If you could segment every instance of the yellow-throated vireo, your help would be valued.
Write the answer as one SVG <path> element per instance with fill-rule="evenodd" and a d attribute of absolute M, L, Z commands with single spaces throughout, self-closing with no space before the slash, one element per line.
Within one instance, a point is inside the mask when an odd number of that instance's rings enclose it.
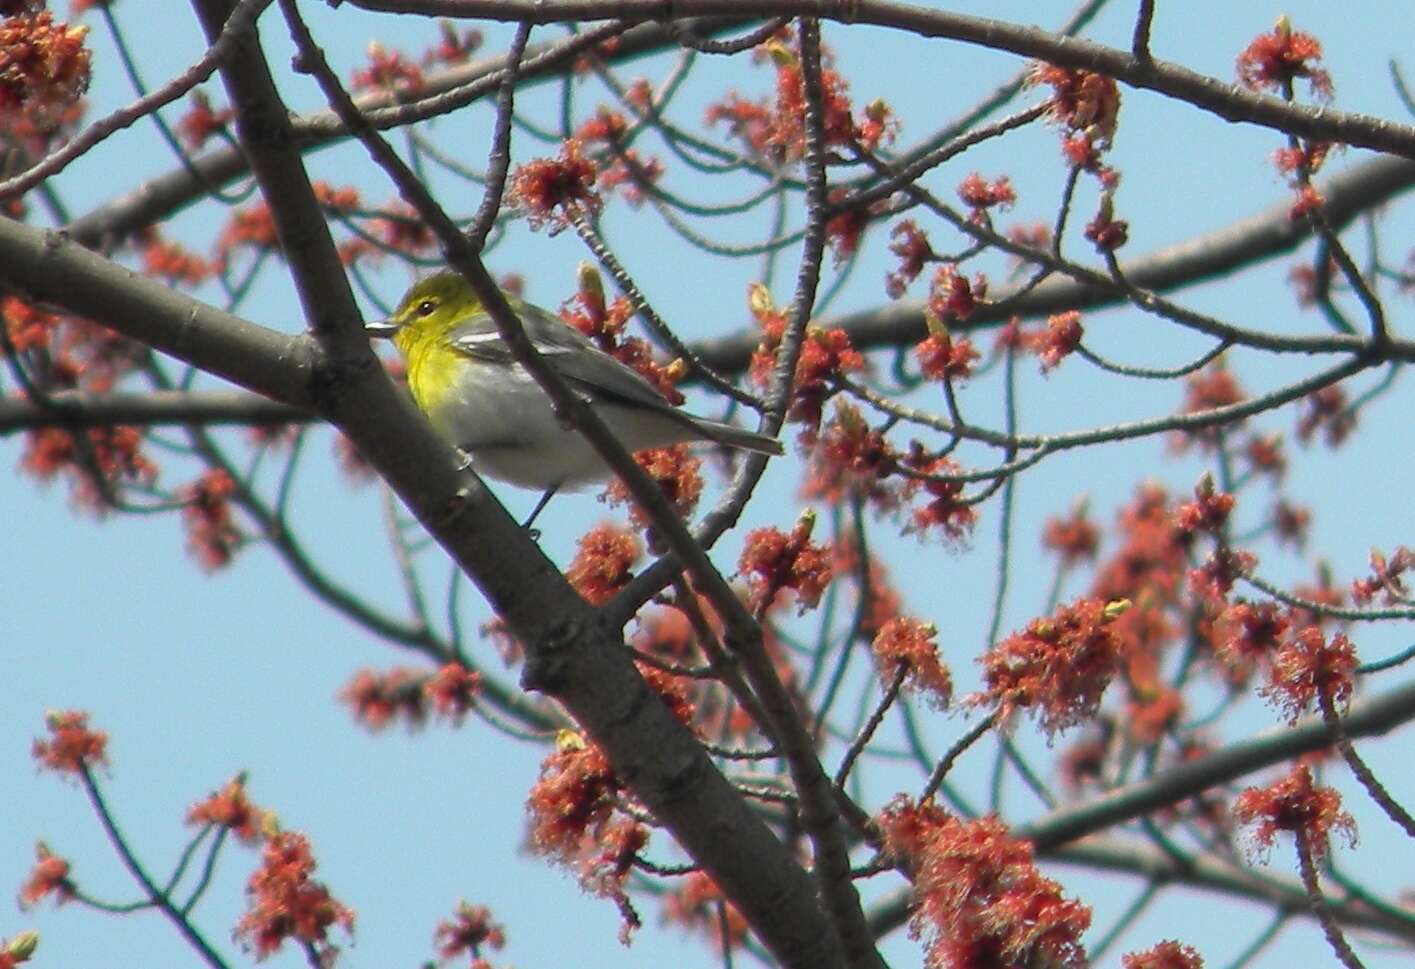
<path fill-rule="evenodd" d="M 365 324 L 369 335 L 391 339 L 406 361 L 408 385 L 416 402 L 438 433 L 462 450 L 478 473 L 523 487 L 543 489 L 542 497 L 526 524 L 530 524 L 555 492 L 605 478 L 611 473 L 587 440 L 555 415 L 550 398 L 516 359 L 468 282 L 455 271 L 440 271 L 414 284 L 388 319 Z M 543 309 L 514 298 L 509 300 L 533 345 L 568 386 L 583 398 L 629 453 L 689 441 L 706 441 L 769 455 L 783 455 L 782 443 L 772 438 L 672 407 L 644 377 L 598 348 L 580 332 Z"/>

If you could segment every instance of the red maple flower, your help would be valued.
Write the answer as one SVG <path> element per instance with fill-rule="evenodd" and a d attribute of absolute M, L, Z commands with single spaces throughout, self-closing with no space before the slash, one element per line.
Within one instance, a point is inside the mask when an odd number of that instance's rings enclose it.
<path fill-rule="evenodd" d="M 1298 630 L 1284 641 L 1273 657 L 1269 684 L 1261 691 L 1266 698 L 1283 708 L 1289 722 L 1294 722 L 1316 699 L 1323 710 L 1348 704 L 1354 689 L 1354 676 L 1358 664 L 1354 646 L 1342 633 L 1336 633 L 1328 640 L 1317 626 L 1307 626 Z"/>
<path fill-rule="evenodd" d="M 336 950 L 328 941 L 328 929 L 337 925 L 352 934 L 354 913 L 332 897 L 325 885 L 310 878 L 317 866 L 306 837 L 298 832 L 282 831 L 270 838 L 263 851 L 261 867 L 253 873 L 247 884 L 248 908 L 236 926 L 234 936 L 253 945 L 259 960 L 279 950 L 288 938 L 310 945 L 320 952 L 322 959 L 331 961 Z"/>
<path fill-rule="evenodd" d="M 424 695 L 439 715 L 458 723 L 473 706 L 482 688 L 482 678 L 480 673 L 468 670 L 459 662 L 449 662 L 442 667 L 422 685 Z"/>
<path fill-rule="evenodd" d="M 1015 204 L 1017 196 L 1008 176 L 1004 175 L 989 183 L 978 172 L 973 172 L 964 179 L 957 189 L 957 193 L 961 201 L 972 210 L 970 217 L 972 221 L 983 222 L 987 217 L 987 210 L 994 208 L 1005 210 L 1011 208 Z"/>
<path fill-rule="evenodd" d="M 920 275 L 925 265 L 938 259 L 937 254 L 932 250 L 927 234 L 912 220 L 907 219 L 893 226 L 890 233 L 891 241 L 889 250 L 900 259 L 900 267 L 886 275 L 886 292 L 892 298 L 897 299 L 901 297 L 909 285 Z"/>
<path fill-rule="evenodd" d="M 1050 618 L 1034 620 L 1023 630 L 992 646 L 982 657 L 984 690 L 968 697 L 968 703 L 994 705 L 1006 716 L 1015 709 L 1032 709 L 1044 731 L 1050 735 L 1091 718 L 1122 660 L 1121 643 L 1111 625 L 1129 606 L 1128 602 L 1105 603 L 1095 598 L 1083 598 L 1058 608 Z"/>
<path fill-rule="evenodd" d="M 622 785 L 602 750 L 578 734 L 566 730 L 557 739 L 556 748 L 541 762 L 540 775 L 527 798 L 527 809 L 531 819 L 530 845 L 533 849 L 565 864 L 570 864 L 579 856 L 583 840 L 594 829 L 609 821 Z"/>
<path fill-rule="evenodd" d="M 52 894 L 58 904 L 62 904 L 74 896 L 75 884 L 69 879 L 70 865 L 68 861 L 52 853 L 44 842 L 40 841 L 35 846 L 36 862 L 19 891 L 18 900 L 20 909 L 27 909 Z"/>
<path fill-rule="evenodd" d="M 418 93 L 425 83 L 422 70 L 398 51 L 390 51 L 377 41 L 372 41 L 367 48 L 367 65 L 355 71 L 352 77 L 351 86 L 354 90 L 377 90 L 406 95 Z"/>
<path fill-rule="evenodd" d="M 1272 602 L 1257 603 L 1237 602 L 1227 607 L 1214 624 L 1213 639 L 1215 646 L 1215 659 L 1233 683 L 1245 683 L 1255 670 L 1270 664 L 1291 624 L 1290 616 Z"/>
<path fill-rule="evenodd" d="M 902 672 L 906 684 L 927 694 L 931 704 L 940 709 L 947 706 L 952 694 L 951 674 L 941 660 L 936 642 L 937 626 L 914 619 L 901 617 L 888 621 L 874 638 L 871 646 L 881 682 L 888 687 Z"/>
<path fill-rule="evenodd" d="M 1080 345 L 1084 332 L 1079 311 L 1068 311 L 1048 317 L 1045 329 L 1035 335 L 1031 341 L 1031 349 L 1038 354 L 1041 361 L 1041 369 L 1045 372 L 1056 368 L 1063 359 L 1073 353 Z"/>
<path fill-rule="evenodd" d="M 765 612 L 780 591 L 790 589 L 795 593 L 800 613 L 816 606 L 833 573 L 829 547 L 815 544 L 809 539 L 815 523 L 815 515 L 808 510 L 798 520 L 790 535 L 771 527 L 752 530 L 746 537 L 739 561 L 739 574 L 746 577 L 752 596 L 752 607 L 755 612 Z"/>
<path fill-rule="evenodd" d="M 191 94 L 189 110 L 178 121 L 176 126 L 178 134 L 190 149 L 195 150 L 202 148 L 209 139 L 223 130 L 234 119 L 234 112 L 232 108 L 213 109 L 208 96 L 202 90 L 196 90 Z"/>
<path fill-rule="evenodd" d="M 253 844 L 259 841 L 262 835 L 260 827 L 265 813 L 253 805 L 247 798 L 243 776 L 238 775 L 223 787 L 189 809 L 186 820 L 189 824 L 214 825 L 230 830 L 244 843 Z"/>
<path fill-rule="evenodd" d="M 1099 543 L 1099 532 L 1097 526 L 1087 518 L 1084 505 L 1078 506 L 1068 518 L 1053 517 L 1048 519 L 1044 527 L 1042 540 L 1043 546 L 1059 553 L 1063 565 L 1069 567 L 1082 561 L 1095 559 Z"/>
<path fill-rule="evenodd" d="M 1292 30 L 1290 23 L 1285 16 L 1279 19 L 1271 32 L 1259 35 L 1237 57 L 1237 75 L 1240 83 L 1251 90 L 1263 90 L 1282 96 L 1290 96 L 1291 87 L 1296 78 L 1306 78 L 1314 96 L 1321 100 L 1330 100 L 1334 92 L 1330 74 L 1318 65 L 1322 56 L 1322 44 L 1310 34 Z"/>
<path fill-rule="evenodd" d="M 929 317 L 930 334 L 913 348 L 919 362 L 921 371 L 927 377 L 936 380 L 966 379 L 972 375 L 973 368 L 980 356 L 972 342 L 965 338 L 954 340 L 946 328 L 941 323 L 936 327 L 931 324 L 936 317 Z"/>
<path fill-rule="evenodd" d="M 91 52 L 83 45 L 89 28 L 55 21 L 49 11 L 15 13 L 0 20 L 0 131 L 11 133 L 41 133 L 52 130 L 64 122 L 66 110 L 75 104 L 88 86 L 91 72 Z"/>
<path fill-rule="evenodd" d="M 1217 491 L 1212 476 L 1206 473 L 1196 485 L 1194 491 L 1194 500 L 1179 505 L 1175 510 L 1175 523 L 1182 533 L 1204 532 L 1216 537 L 1220 535 L 1236 502 L 1234 496 L 1229 493 Z"/>
<path fill-rule="evenodd" d="M 702 931 L 719 950 L 724 943 L 730 948 L 737 948 L 747 939 L 748 925 L 738 909 L 729 901 L 709 875 L 700 870 L 687 875 L 664 898 L 663 920 Z"/>
<path fill-rule="evenodd" d="M 700 458 L 692 454 L 690 445 L 680 444 L 667 447 L 637 452 L 633 457 L 636 462 L 657 485 L 675 512 L 684 520 L 693 513 L 701 496 L 703 485 Z M 616 478 L 606 487 L 605 496 L 612 505 L 630 504 L 630 519 L 639 528 L 649 528 L 649 518 L 636 503 L 631 504 L 631 497 L 623 482 Z"/>
<path fill-rule="evenodd" d="M 88 713 L 80 711 L 63 711 L 46 714 L 45 722 L 50 734 L 48 739 L 34 739 L 31 754 L 42 767 L 62 773 L 79 773 L 93 766 L 105 766 L 107 762 L 106 750 L 107 732 L 88 729 Z"/>
<path fill-rule="evenodd" d="M 1122 969 L 1203 969 L 1203 962 L 1197 951 L 1191 946 L 1171 940 L 1166 940 L 1143 952 L 1129 953 L 1122 956 Z"/>
<path fill-rule="evenodd" d="M 592 605 L 603 605 L 627 584 L 632 575 L 632 567 L 642 555 L 642 549 L 637 538 L 625 529 L 611 523 L 604 523 L 594 528 L 579 539 L 577 552 L 566 572 L 566 579 L 575 590 Z"/>
<path fill-rule="evenodd" d="M 897 455 L 881 432 L 872 428 L 856 406 L 837 398 L 834 417 L 824 424 L 813 445 L 807 479 L 802 488 L 802 497 L 836 505 L 848 496 L 863 498 L 881 510 L 893 509 L 899 502 L 898 490 L 885 480 L 897 469 Z"/>
<path fill-rule="evenodd" d="M 492 921 L 489 907 L 474 905 L 462 900 L 456 908 L 453 919 L 440 922 L 435 930 L 434 943 L 442 960 L 451 960 L 465 953 L 475 960 L 481 960 L 483 945 L 499 951 L 505 945 L 505 934 L 501 925 Z"/>
<path fill-rule="evenodd" d="M 422 678 L 418 672 L 407 668 L 395 668 L 383 674 L 369 668 L 359 671 L 349 683 L 339 691 L 336 698 L 352 707 L 355 718 L 371 731 L 378 732 L 401 716 L 410 727 L 418 727 L 425 723 L 427 715 L 427 698 L 423 690 Z"/>
<path fill-rule="evenodd" d="M 981 966 L 1048 966 L 1054 969 L 1081 969 L 1089 964 L 1081 938 L 1092 920 L 1089 907 L 1063 896 L 1060 884 L 1043 876 L 1035 867 L 1033 847 L 1028 841 L 1012 836 L 1003 822 L 994 816 L 968 820 L 957 819 L 928 800 L 917 805 L 901 795 L 888 805 L 876 821 L 884 833 L 885 850 L 912 871 L 911 933 L 925 941 L 929 969 L 970 969 Z"/>
<path fill-rule="evenodd" d="M 1341 832 L 1349 845 L 1354 844 L 1356 835 L 1354 818 L 1342 809 L 1340 795 L 1333 788 L 1315 786 L 1310 769 L 1305 763 L 1297 763 L 1285 777 L 1265 788 L 1249 787 L 1234 802 L 1234 815 L 1242 824 L 1257 825 L 1250 835 L 1256 852 L 1263 855 L 1270 848 L 1278 831 L 1298 833 L 1309 847 L 1314 858 L 1324 858 L 1330 850 L 1330 836 L 1333 831 Z"/>
<path fill-rule="evenodd" d="M 966 320 L 986 297 L 988 289 L 988 278 L 980 273 L 975 275 L 971 282 L 951 263 L 946 263 L 936 270 L 931 285 L 926 310 L 945 323 Z"/>
<path fill-rule="evenodd" d="M 228 565 L 243 537 L 232 516 L 231 499 L 236 490 L 235 482 L 225 470 L 213 469 L 206 472 L 193 483 L 178 489 L 178 497 L 184 502 L 183 517 L 188 536 L 187 545 L 202 567 L 209 572 Z"/>
<path fill-rule="evenodd" d="M 553 234 L 570 225 L 576 215 L 597 213 L 602 207 L 602 199 L 594 190 L 597 174 L 596 165 L 583 154 L 583 146 L 579 140 L 572 138 L 563 143 L 559 157 L 555 159 L 539 158 L 518 166 L 510 180 L 508 198 L 527 212 L 532 229 L 549 223 Z"/>
<path fill-rule="evenodd" d="M 926 534 L 933 528 L 939 528 L 947 541 L 961 542 L 968 537 L 977 519 L 976 509 L 965 500 L 963 482 L 947 478 L 960 472 L 960 466 L 949 457 L 928 454 L 915 440 L 901 463 L 919 477 L 911 476 L 905 481 L 903 493 L 910 500 L 921 493 L 929 499 L 919 507 L 913 509 L 905 529 L 906 533 Z"/>

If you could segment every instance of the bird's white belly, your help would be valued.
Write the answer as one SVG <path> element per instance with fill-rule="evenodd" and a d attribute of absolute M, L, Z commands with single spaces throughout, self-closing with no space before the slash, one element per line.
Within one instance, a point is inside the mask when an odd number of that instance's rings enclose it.
<path fill-rule="evenodd" d="M 610 472 L 586 438 L 558 419 L 545 392 L 519 367 L 510 374 L 498 368 L 498 385 L 493 391 L 475 380 L 463 380 L 450 400 L 430 418 L 438 431 L 468 454 L 477 473 L 526 488 L 543 489 L 556 485 L 571 489 L 608 477 Z M 630 412 L 615 405 L 599 405 L 594 410 L 627 449 L 633 451 L 676 443 L 694 436 L 688 427 L 670 418 L 645 411 Z"/>

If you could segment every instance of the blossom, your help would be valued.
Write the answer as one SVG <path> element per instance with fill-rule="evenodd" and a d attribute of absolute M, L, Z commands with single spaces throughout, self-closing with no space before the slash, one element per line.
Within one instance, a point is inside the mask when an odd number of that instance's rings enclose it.
<path fill-rule="evenodd" d="M 369 669 L 360 670 L 336 697 L 352 708 L 356 719 L 373 732 L 382 730 L 401 715 L 410 727 L 420 727 L 427 718 L 426 697 L 423 690 L 421 678 L 416 671 L 404 668 L 396 668 L 384 673 Z"/>
<path fill-rule="evenodd" d="M 615 807 L 617 797 L 622 785 L 601 749 L 578 734 L 566 731 L 557 738 L 556 748 L 541 762 L 540 775 L 527 798 L 527 810 L 531 818 L 530 846 L 535 850 L 567 864 L 578 856 L 583 840 L 592 829 L 606 823 Z"/>
<path fill-rule="evenodd" d="M 1061 886 L 1035 869 L 1032 844 L 1010 834 L 1005 824 L 994 816 L 968 820 L 955 818 L 929 800 L 916 804 L 901 796 L 889 804 L 877 819 L 888 855 L 906 865 L 912 873 L 911 934 L 925 941 L 929 969 L 973 969 L 980 966 L 1047 966 L 1056 969 L 1081 969 L 1089 964 L 1081 938 L 1092 920 L 1089 908 L 1062 895 Z"/>
<path fill-rule="evenodd" d="M 956 190 L 961 201 L 973 211 L 970 217 L 973 221 L 981 221 L 986 217 L 987 209 L 996 208 L 1006 210 L 1015 204 L 1017 196 L 1009 177 L 1004 175 L 989 183 L 979 173 L 975 172 L 967 176 Z"/>
<path fill-rule="evenodd" d="M 1106 688 L 1119 668 L 1122 646 L 1111 625 L 1131 605 L 1126 601 L 1106 603 L 1096 598 L 1083 598 L 1058 608 L 1050 618 L 1034 620 L 1023 630 L 994 645 L 982 657 L 984 690 L 969 697 L 969 703 L 994 705 L 1005 714 L 1015 709 L 1033 709 L 1043 729 L 1050 735 L 1094 716 Z"/>
<path fill-rule="evenodd" d="M 19 891 L 18 901 L 21 909 L 26 909 L 36 904 L 51 893 L 60 905 L 74 896 L 75 886 L 69 877 L 70 865 L 66 859 L 53 854 L 45 843 L 40 840 L 35 847 L 36 863 Z"/>
<path fill-rule="evenodd" d="M 188 536 L 188 547 L 205 570 L 212 571 L 229 564 L 243 536 L 232 519 L 231 498 L 236 490 L 235 482 L 224 469 L 213 469 L 206 472 L 193 483 L 178 490 L 178 496 L 184 503 L 182 515 Z"/>
<path fill-rule="evenodd" d="M 1042 542 L 1045 547 L 1059 554 L 1063 565 L 1072 566 L 1082 561 L 1095 559 L 1099 543 L 1099 533 L 1096 525 L 1087 518 L 1085 504 L 1080 504 L 1068 518 L 1050 517 L 1044 525 Z"/>
<path fill-rule="evenodd" d="M 710 876 L 700 870 L 686 875 L 664 898 L 663 920 L 702 930 L 717 948 L 725 944 L 734 949 L 746 940 L 748 929 L 746 921 L 739 911 L 726 897 Z"/>
<path fill-rule="evenodd" d="M 93 766 L 107 765 L 106 746 L 108 737 L 105 732 L 88 729 L 88 713 L 77 711 L 64 711 L 47 713 L 45 721 L 51 736 L 47 739 L 35 739 L 32 746 L 32 755 L 42 767 L 62 773 L 80 773 Z"/>
<path fill-rule="evenodd" d="M 634 535 L 616 525 L 605 523 L 594 528 L 579 539 L 577 552 L 566 572 L 566 578 L 579 594 L 593 605 L 603 605 L 627 584 L 632 575 L 632 567 L 642 555 L 642 549 Z"/>
<path fill-rule="evenodd" d="M 406 94 L 416 94 L 425 84 L 422 70 L 398 51 L 390 51 L 377 41 L 372 41 L 367 48 L 367 65 L 355 71 L 350 86 L 355 90 L 366 90 L 371 89 Z"/>
<path fill-rule="evenodd" d="M 354 913 L 331 896 L 326 886 L 311 877 L 317 866 L 307 838 L 298 832 L 284 831 L 271 836 L 263 851 L 261 865 L 247 882 L 248 909 L 239 921 L 234 933 L 236 938 L 253 944 L 258 959 L 263 959 L 281 948 L 285 940 L 290 939 L 313 946 L 323 958 L 331 961 L 335 950 L 327 938 L 329 929 L 337 925 L 352 933 Z"/>
<path fill-rule="evenodd" d="M 795 591 L 800 612 L 816 606 L 833 573 L 829 549 L 812 542 L 810 537 L 815 523 L 815 514 L 808 509 L 798 520 L 791 533 L 787 534 L 775 528 L 758 528 L 747 534 L 739 561 L 739 573 L 747 578 L 754 611 L 763 612 L 781 590 L 788 589 Z"/>
<path fill-rule="evenodd" d="M 1122 958 L 1122 969 L 1203 969 L 1203 962 L 1194 947 L 1171 940 L 1166 940 L 1142 952 L 1124 954 Z"/>
<path fill-rule="evenodd" d="M 685 443 L 662 448 L 640 451 L 633 455 L 634 460 L 657 486 L 677 516 L 686 519 L 694 511 L 701 496 L 703 485 L 700 458 L 692 454 L 690 446 Z M 615 478 L 606 488 L 607 501 L 616 505 L 628 503 L 632 500 L 628 490 L 621 480 Z M 630 506 L 630 518 L 638 527 L 647 528 L 651 525 L 648 515 L 635 503 Z"/>
<path fill-rule="evenodd" d="M 177 132 L 188 147 L 193 150 L 202 148 L 211 137 L 224 130 L 234 117 L 234 110 L 228 107 L 217 110 L 212 107 L 209 97 L 201 90 L 192 91 L 189 110 L 178 120 L 176 126 Z"/>
<path fill-rule="evenodd" d="M 1332 788 L 1316 786 L 1308 765 L 1299 763 L 1284 777 L 1266 788 L 1250 787 L 1240 794 L 1234 804 L 1234 815 L 1242 824 L 1255 825 L 1251 835 L 1255 851 L 1261 853 L 1269 849 L 1279 831 L 1296 832 L 1309 847 L 1314 858 L 1324 858 L 1330 850 L 1330 836 L 1333 831 L 1341 831 L 1349 845 L 1354 844 L 1356 833 L 1354 818 L 1342 809 L 1339 793 Z"/>
<path fill-rule="evenodd" d="M 480 673 L 467 670 L 460 662 L 448 662 L 423 684 L 423 694 L 440 715 L 459 723 L 472 707 L 482 688 L 482 678 Z"/>
<path fill-rule="evenodd" d="M 912 220 L 905 219 L 891 228 L 889 251 L 900 259 L 899 267 L 886 275 L 886 292 L 892 298 L 897 299 L 902 296 L 906 289 L 921 273 L 925 264 L 939 259 L 931 247 L 927 234 Z"/>
<path fill-rule="evenodd" d="M 1318 65 L 1322 56 L 1322 44 L 1310 34 L 1292 30 L 1290 21 L 1284 16 L 1279 19 L 1270 33 L 1259 35 L 1237 57 L 1237 74 L 1240 83 L 1247 88 L 1287 96 L 1294 80 L 1305 77 L 1313 94 L 1320 100 L 1330 100 L 1334 92 L 1330 74 Z"/>
<path fill-rule="evenodd" d="M 253 805 L 246 796 L 244 775 L 238 775 L 223 787 L 189 809 L 186 820 L 190 824 L 210 824 L 225 828 L 233 832 L 239 839 L 248 844 L 255 844 L 261 837 L 260 827 L 265 814 Z"/>
<path fill-rule="evenodd" d="M 91 72 L 91 52 L 83 45 L 89 28 L 55 21 L 49 11 L 17 12 L 0 20 L 0 131 L 42 132 L 54 129 L 65 120 L 66 110 L 76 103 L 88 86 Z"/>
<path fill-rule="evenodd" d="M 905 683 L 928 694 L 931 703 L 939 708 L 946 707 L 952 694 L 952 682 L 948 669 L 942 664 L 936 642 L 937 626 L 910 618 L 899 617 L 886 622 L 874 638 L 871 646 L 881 681 L 887 686 L 902 674 Z"/>
<path fill-rule="evenodd" d="M 502 926 L 492 921 L 490 909 L 485 906 L 472 905 L 464 900 L 458 903 L 453 919 L 440 922 L 435 931 L 435 943 L 440 958 L 445 961 L 453 959 L 465 953 L 475 960 L 480 959 L 483 945 L 499 951 L 505 945 L 505 934 Z"/>
<path fill-rule="evenodd" d="M 1327 707 L 1348 704 L 1353 691 L 1357 660 L 1354 646 L 1342 633 L 1336 633 L 1328 640 L 1317 626 L 1307 626 L 1298 630 L 1284 641 L 1272 658 L 1270 682 L 1262 691 L 1265 697 L 1283 708 L 1291 723 L 1316 699 L 1325 713 Z"/>
<path fill-rule="evenodd" d="M 520 165 L 511 176 L 507 198 L 526 211 L 533 229 L 549 224 L 556 233 L 569 225 L 578 214 L 599 212 L 603 201 L 593 189 L 598 174 L 594 163 L 584 155 L 582 143 L 572 137 L 563 142 L 559 158 L 539 158 Z"/>
<path fill-rule="evenodd" d="M 1084 334 L 1079 311 L 1068 311 L 1049 316 L 1045 328 L 1032 340 L 1032 349 L 1039 355 L 1042 371 L 1049 371 L 1057 367 L 1063 359 L 1071 354 L 1079 347 Z"/>

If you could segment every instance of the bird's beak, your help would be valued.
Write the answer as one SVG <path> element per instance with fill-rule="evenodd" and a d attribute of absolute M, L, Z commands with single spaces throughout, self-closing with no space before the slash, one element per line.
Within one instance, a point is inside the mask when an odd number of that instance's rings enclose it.
<path fill-rule="evenodd" d="M 398 324 L 390 320 L 366 321 L 364 328 L 367 335 L 371 338 L 388 339 L 392 338 L 399 328 Z"/>

